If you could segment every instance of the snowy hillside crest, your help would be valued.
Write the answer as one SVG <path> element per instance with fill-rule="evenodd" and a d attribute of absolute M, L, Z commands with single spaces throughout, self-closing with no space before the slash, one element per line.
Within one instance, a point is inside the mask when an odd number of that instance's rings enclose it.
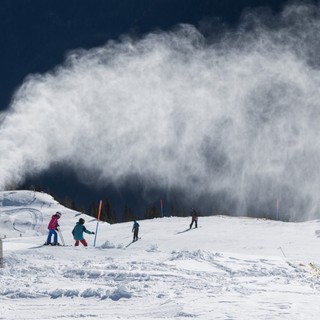
<path fill-rule="evenodd" d="M 53 197 L 45 193 L 25 190 L 27 191 L 14 191 L 0 192 L 0 237 L 35 236 L 39 236 L 44 234 L 48 231 L 46 229 L 50 216 L 59 210 L 66 213 L 76 213 L 71 210 L 66 208 L 58 203 Z"/>

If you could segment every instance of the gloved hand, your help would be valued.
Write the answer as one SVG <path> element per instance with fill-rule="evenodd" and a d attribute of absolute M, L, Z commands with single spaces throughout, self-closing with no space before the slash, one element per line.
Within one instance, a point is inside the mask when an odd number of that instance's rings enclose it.
<path fill-rule="evenodd" d="M 95 232 L 91 232 L 91 234 L 95 234 Z"/>

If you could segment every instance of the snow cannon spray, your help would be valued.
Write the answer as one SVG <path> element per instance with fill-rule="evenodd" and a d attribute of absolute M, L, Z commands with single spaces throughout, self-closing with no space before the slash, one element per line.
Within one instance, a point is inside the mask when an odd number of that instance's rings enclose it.
<path fill-rule="evenodd" d="M 150 32 L 140 38 L 127 36 L 108 42 L 103 46 L 89 49 L 73 50 L 67 55 L 65 63 L 44 74 L 29 75 L 15 94 L 8 110 L 0 115 L 0 189 L 4 190 L 13 185 L 22 185 L 27 177 L 37 175 L 55 164 L 68 163 L 68 168 L 76 173 L 80 183 L 103 190 L 108 186 L 121 186 L 122 192 L 131 191 L 127 182 L 142 182 L 141 196 L 147 204 L 158 194 L 167 194 L 166 201 L 185 202 L 184 207 L 195 205 L 205 211 L 274 218 L 274 201 L 277 197 L 281 204 L 281 219 L 297 221 L 319 218 L 320 152 L 319 128 L 320 116 L 320 61 L 318 53 L 320 46 L 320 5 L 313 5 L 311 1 L 294 1 L 276 15 L 271 11 L 247 9 L 237 27 L 217 29 L 219 24 L 204 23 L 199 29 L 190 24 L 184 24 L 167 32 Z M 99 140 L 99 150 L 95 148 Z M 154 197 L 152 190 L 157 190 Z"/>

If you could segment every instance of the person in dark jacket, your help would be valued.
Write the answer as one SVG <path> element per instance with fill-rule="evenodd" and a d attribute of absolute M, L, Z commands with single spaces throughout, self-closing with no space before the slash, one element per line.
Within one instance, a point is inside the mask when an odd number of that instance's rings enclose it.
<path fill-rule="evenodd" d="M 192 219 L 190 226 L 190 230 L 192 227 L 194 222 L 195 224 L 195 228 L 199 227 L 198 226 L 198 215 L 195 209 L 193 209 L 191 214 L 192 218 Z"/>
<path fill-rule="evenodd" d="M 132 227 L 133 237 L 133 242 L 137 241 L 139 238 L 138 239 L 139 227 L 139 223 L 135 220 L 134 219 L 133 229 Z"/>
<path fill-rule="evenodd" d="M 60 212 L 56 212 L 56 214 L 52 215 L 51 219 L 48 225 L 48 227 L 49 233 L 45 245 L 59 245 L 58 240 L 58 236 L 57 232 L 59 225 L 58 220 L 60 219 L 61 215 L 61 213 Z M 52 235 L 54 238 L 53 243 L 51 243 Z"/>
<path fill-rule="evenodd" d="M 85 247 L 89 245 L 87 243 L 83 236 L 83 234 L 84 232 L 88 234 L 94 234 L 94 232 L 92 232 L 86 229 L 85 225 L 84 227 L 85 220 L 82 218 L 80 218 L 78 222 L 76 224 L 72 232 L 75 242 L 75 246 L 79 246 L 79 242 L 81 242 Z"/>

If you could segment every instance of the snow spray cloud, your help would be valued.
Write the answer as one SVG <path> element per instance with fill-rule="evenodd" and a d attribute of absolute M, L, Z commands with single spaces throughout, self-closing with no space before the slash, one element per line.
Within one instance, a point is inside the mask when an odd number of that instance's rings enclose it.
<path fill-rule="evenodd" d="M 293 215 L 306 214 L 314 218 L 320 211 L 320 173 L 318 169 L 320 161 L 320 77 L 319 64 L 320 32 L 319 7 L 308 5 L 290 5 L 279 16 L 265 15 L 255 12 L 248 12 L 237 30 L 226 32 L 210 42 L 193 26 L 183 25 L 171 32 L 149 34 L 138 40 L 127 37 L 117 42 L 110 42 L 103 47 L 70 53 L 64 65 L 47 74 L 29 76 L 15 95 L 8 112 L 1 115 L 0 133 L 0 189 L 13 182 L 22 182 L 26 174 L 43 172 L 54 164 L 67 164 L 77 171 L 80 179 L 89 184 L 106 183 L 123 184 L 130 175 L 140 178 L 146 188 L 157 187 L 165 190 L 182 189 L 188 197 L 200 200 L 205 195 L 208 203 L 212 202 L 212 211 L 217 205 L 236 214 L 250 214 L 275 211 L 277 198 L 283 213 Z"/>

